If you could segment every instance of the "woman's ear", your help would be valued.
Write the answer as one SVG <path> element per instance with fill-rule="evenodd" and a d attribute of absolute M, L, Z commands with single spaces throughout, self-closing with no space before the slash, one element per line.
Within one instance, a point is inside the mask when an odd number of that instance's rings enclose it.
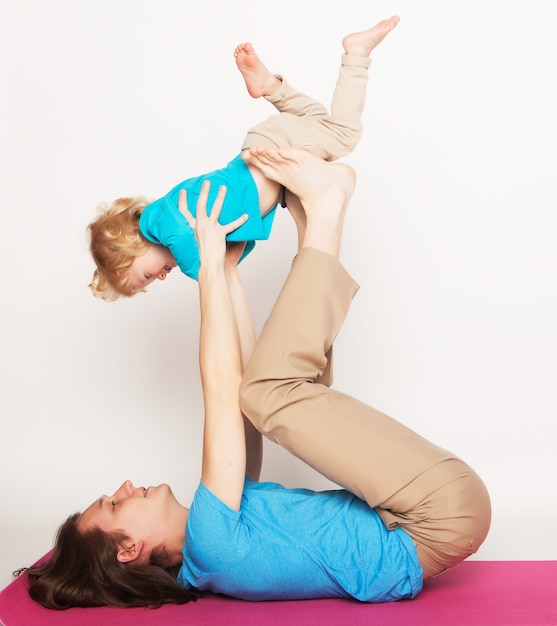
<path fill-rule="evenodd" d="M 133 542 L 130 538 L 126 543 L 120 544 L 119 549 L 117 555 L 117 560 L 122 563 L 126 563 L 134 561 L 138 559 L 142 553 L 143 545 L 141 541 L 137 542 Z"/>

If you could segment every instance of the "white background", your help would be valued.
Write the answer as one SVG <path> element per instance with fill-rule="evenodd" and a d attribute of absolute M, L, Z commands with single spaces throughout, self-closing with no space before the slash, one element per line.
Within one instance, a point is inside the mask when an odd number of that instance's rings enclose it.
<path fill-rule="evenodd" d="M 93 272 L 85 231 L 100 203 L 125 195 L 161 196 L 182 179 L 223 166 L 238 151 L 246 129 L 273 112 L 269 104 L 249 98 L 231 55 L 236 44 L 250 39 L 270 69 L 285 74 L 294 85 L 328 104 L 338 71 L 342 36 L 398 13 L 402 23 L 374 53 L 362 142 L 346 160 L 358 171 L 358 185 L 346 223 L 342 261 L 362 286 L 337 343 L 335 386 L 381 409 L 466 459 L 485 480 L 493 499 L 493 525 L 476 559 L 556 559 L 557 430 L 556 163 L 557 4 L 553 0 L 381 1 L 358 0 L 206 1 L 167 0 L 0 0 L 1 302 L 0 585 L 8 584 L 13 569 L 28 565 L 51 548 L 56 527 L 69 515 L 130 478 L 139 486 L 168 482 L 186 506 L 199 480 L 202 408 L 197 366 L 198 307 L 196 283 L 176 272 L 141 296 L 111 304 L 95 299 L 87 288 Z M 269 311 L 295 251 L 294 229 L 286 210 L 278 213 L 273 234 L 241 266 L 258 329 Z M 263 476 L 290 486 L 327 487 L 329 483 L 270 443 Z"/>

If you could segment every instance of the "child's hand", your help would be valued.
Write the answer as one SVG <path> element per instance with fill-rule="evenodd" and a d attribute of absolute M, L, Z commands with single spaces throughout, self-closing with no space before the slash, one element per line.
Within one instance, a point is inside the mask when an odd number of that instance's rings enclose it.
<path fill-rule="evenodd" d="M 180 192 L 178 205 L 179 209 L 195 232 L 199 250 L 201 266 L 205 266 L 209 264 L 223 264 L 225 259 L 230 263 L 236 263 L 243 251 L 244 244 L 237 246 L 231 246 L 229 252 L 226 245 L 226 235 L 245 223 L 248 218 L 247 213 L 227 224 L 221 225 L 218 221 L 226 194 L 226 187 L 221 187 L 211 209 L 211 213 L 207 216 L 207 203 L 210 186 L 210 181 L 204 181 L 196 208 L 196 218 L 192 215 L 187 206 L 187 198 L 185 189 Z M 237 251 L 241 245 L 241 251 Z"/>

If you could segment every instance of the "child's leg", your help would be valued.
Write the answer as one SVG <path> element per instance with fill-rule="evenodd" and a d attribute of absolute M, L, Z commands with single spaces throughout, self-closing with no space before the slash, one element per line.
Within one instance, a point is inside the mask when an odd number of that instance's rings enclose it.
<path fill-rule="evenodd" d="M 333 161 L 351 152 L 360 139 L 362 132 L 361 114 L 363 109 L 368 78 L 369 59 L 344 55 L 333 99 L 331 115 L 321 103 L 296 90 L 284 79 L 278 92 L 265 98 L 281 112 L 249 130 L 242 145 L 242 151 L 256 146 L 276 148 L 287 147 L 300 147 L 327 161 Z"/>
<path fill-rule="evenodd" d="M 286 112 L 298 116 L 321 115 L 327 114 L 326 108 L 320 103 L 295 90 L 287 84 L 282 76 L 271 73 L 258 56 L 250 42 L 238 45 L 234 52 L 237 65 L 244 79 L 249 94 L 255 98 L 263 97 L 273 104 L 279 112 Z"/>
<path fill-rule="evenodd" d="M 272 74 L 257 55 L 251 43 L 242 43 L 235 49 L 234 54 L 238 68 L 243 76 L 249 94 L 255 98 L 263 97 L 273 104 L 279 112 L 291 114 L 294 118 L 314 116 L 322 117 L 328 114 L 326 108 L 320 103 L 293 89 L 280 75 Z M 252 146 L 283 147 L 293 145 L 286 123 L 278 122 L 276 129 L 272 118 L 248 131 L 248 135 L 242 147 L 243 150 Z"/>
<path fill-rule="evenodd" d="M 398 23 L 398 18 L 394 17 L 389 20 L 385 20 L 368 30 L 346 36 L 343 41 L 344 53 L 335 91 L 333 95 L 330 114 L 322 104 L 295 90 L 283 79 L 280 87 L 276 93 L 262 93 L 261 88 L 255 92 L 261 94 L 280 111 L 280 115 L 273 116 L 264 122 L 249 130 L 242 149 L 258 146 L 274 147 L 272 148 L 295 146 L 305 148 L 313 154 L 328 161 L 335 160 L 351 152 L 359 141 L 362 133 L 361 115 L 364 107 L 371 52 Z M 246 78 L 249 91 L 250 86 Z"/>
<path fill-rule="evenodd" d="M 339 206 L 332 186 L 344 172 L 334 169 L 342 166 L 324 163 L 299 151 L 279 151 L 290 171 L 279 171 L 284 164 L 266 152 L 259 160 L 265 174 L 290 188 L 301 197 L 305 208 L 309 206 L 304 244 L 294 262 L 289 276 L 264 327 L 254 354 L 246 370 L 241 390 L 242 409 L 259 430 L 338 484 L 350 490 L 375 508 L 390 528 L 400 524 L 413 537 L 426 576 L 434 575 L 457 563 L 477 550 L 488 532 L 490 513 L 489 497 L 481 481 L 469 467 L 451 453 L 429 442 L 397 421 L 351 397 L 315 382 L 328 365 L 326 355 L 341 327 L 358 286 L 337 261 L 344 206 Z M 304 175 L 294 180 L 296 166 Z M 338 207 L 336 225 L 333 213 L 335 201 Z"/>

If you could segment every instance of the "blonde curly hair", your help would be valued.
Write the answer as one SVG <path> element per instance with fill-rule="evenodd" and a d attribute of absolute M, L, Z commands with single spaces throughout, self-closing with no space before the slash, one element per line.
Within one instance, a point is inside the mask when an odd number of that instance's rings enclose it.
<path fill-rule="evenodd" d="M 115 301 L 121 296 L 130 297 L 144 290 L 132 288 L 127 272 L 135 258 L 145 253 L 148 246 L 148 242 L 141 233 L 139 227 L 139 218 L 149 201 L 142 197 L 135 198 L 119 198 L 110 205 L 101 205 L 99 214 L 96 219 L 89 224 L 87 228 L 90 240 L 90 250 L 97 268 L 94 273 L 92 281 L 89 286 L 95 296 L 108 301 Z"/>

